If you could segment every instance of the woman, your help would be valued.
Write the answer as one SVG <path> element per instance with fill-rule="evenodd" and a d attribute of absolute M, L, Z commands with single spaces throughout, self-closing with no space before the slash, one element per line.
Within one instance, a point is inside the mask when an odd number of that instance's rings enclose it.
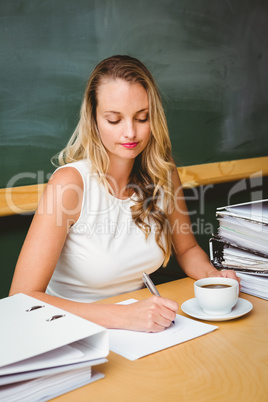
<path fill-rule="evenodd" d="M 115 56 L 104 60 L 95 69 L 89 79 L 81 109 L 80 121 L 66 148 L 58 156 L 60 167 L 53 175 L 44 192 L 18 260 L 11 288 L 10 294 L 21 292 L 59 307 L 106 327 L 152 332 L 164 330 L 174 319 L 178 307 L 176 302 L 162 297 L 154 297 L 129 305 L 103 305 L 91 302 L 107 297 L 141 288 L 143 270 L 149 274 L 168 262 L 172 249 L 180 265 L 188 275 L 196 279 L 208 276 L 228 276 L 237 279 L 233 271 L 218 272 L 210 263 L 207 256 L 198 245 L 190 229 L 190 222 L 176 167 L 171 157 L 171 148 L 166 121 L 158 90 L 150 73 L 144 65 L 136 59 L 128 56 Z"/>

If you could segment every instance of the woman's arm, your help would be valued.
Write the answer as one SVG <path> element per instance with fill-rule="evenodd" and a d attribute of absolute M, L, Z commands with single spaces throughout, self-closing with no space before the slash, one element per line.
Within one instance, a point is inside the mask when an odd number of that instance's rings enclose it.
<path fill-rule="evenodd" d="M 62 249 L 70 226 L 77 220 L 81 209 L 83 186 L 82 178 L 77 170 L 70 168 L 65 168 L 57 171 L 52 177 L 47 185 L 41 198 L 36 212 L 22 248 L 16 267 L 10 291 L 10 294 L 21 292 L 27 293 L 38 292 L 44 293 L 54 270 Z"/>
<path fill-rule="evenodd" d="M 178 307 L 176 303 L 168 299 L 152 297 L 132 305 L 107 305 L 76 302 L 46 294 L 45 291 L 53 273 L 65 241 L 70 226 L 75 223 L 80 215 L 83 195 L 83 183 L 80 173 L 75 169 L 66 167 L 57 171 L 48 183 L 40 201 L 19 257 L 15 271 L 10 291 L 10 295 L 17 293 L 23 293 L 48 303 L 106 327 L 111 328 L 120 328 L 151 332 L 158 332 L 169 326 L 174 319 Z"/>
<path fill-rule="evenodd" d="M 179 264 L 187 275 L 195 279 L 212 276 L 225 276 L 241 281 L 236 275 L 234 271 L 229 270 L 223 271 L 219 271 L 211 264 L 207 255 L 198 244 L 191 230 L 191 223 L 183 193 L 183 191 L 177 170 L 175 167 L 173 175 L 173 181 L 175 193 L 175 204 L 171 213 L 168 217 L 172 233 L 172 240 L 174 249 L 173 252 Z"/>

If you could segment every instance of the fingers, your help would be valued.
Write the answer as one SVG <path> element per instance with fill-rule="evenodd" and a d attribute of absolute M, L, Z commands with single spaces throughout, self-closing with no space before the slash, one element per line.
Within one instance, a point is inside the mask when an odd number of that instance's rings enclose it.
<path fill-rule="evenodd" d="M 169 299 L 164 298 L 156 296 L 150 298 L 150 306 L 148 306 L 147 315 L 147 327 L 146 332 L 158 332 L 168 328 L 175 319 L 178 307 L 177 303 Z"/>
<path fill-rule="evenodd" d="M 177 303 L 171 300 L 157 296 L 154 296 L 147 299 L 134 303 L 125 306 L 127 309 L 127 313 L 125 317 L 126 321 L 126 329 L 129 329 L 137 331 L 152 332 L 159 332 L 170 326 L 175 319 L 178 307 Z"/>
<path fill-rule="evenodd" d="M 235 271 L 231 270 L 225 270 L 221 271 L 223 277 L 234 279 L 238 281 L 240 284 L 241 279 L 242 278 L 240 278 L 236 275 Z"/>
<path fill-rule="evenodd" d="M 241 286 L 240 281 L 241 283 L 241 278 L 239 278 L 236 274 L 236 272 L 230 269 L 228 269 L 224 270 L 218 271 L 220 275 L 220 276 L 233 279 L 237 281 L 239 285 L 239 289 L 241 290 Z"/>

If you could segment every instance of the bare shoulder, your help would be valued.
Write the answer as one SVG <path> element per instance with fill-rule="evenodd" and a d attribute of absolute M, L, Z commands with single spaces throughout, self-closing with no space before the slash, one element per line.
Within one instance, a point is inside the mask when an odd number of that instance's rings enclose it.
<path fill-rule="evenodd" d="M 79 171 L 75 168 L 67 165 L 62 168 L 58 169 L 51 177 L 49 181 L 49 184 L 56 185 L 54 184 L 65 186 L 69 186 L 73 184 L 73 185 L 78 186 L 82 189 L 83 189 L 83 180 L 81 175 Z"/>
<path fill-rule="evenodd" d="M 37 211 L 48 214 L 51 211 L 53 211 L 62 217 L 73 221 L 73 223 L 77 220 L 80 215 L 83 197 L 83 191 L 84 189 L 82 176 L 76 168 L 66 166 L 66 167 L 57 170 L 51 177 L 44 192 Z"/>

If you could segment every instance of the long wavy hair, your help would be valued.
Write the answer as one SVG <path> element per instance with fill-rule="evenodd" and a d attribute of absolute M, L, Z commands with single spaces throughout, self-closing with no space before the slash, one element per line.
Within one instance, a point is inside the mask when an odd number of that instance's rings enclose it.
<path fill-rule="evenodd" d="M 59 166 L 83 159 L 90 160 L 93 172 L 97 174 L 101 181 L 109 188 L 106 175 L 109 165 L 109 157 L 99 135 L 96 117 L 96 110 L 98 102 L 98 89 L 104 79 L 121 79 L 131 84 L 140 83 L 146 90 L 149 102 L 149 118 L 151 130 L 150 140 L 144 150 L 135 160 L 129 180 L 128 186 L 136 192 L 136 203 L 131 207 L 132 217 L 135 223 L 144 233 L 147 238 L 152 229 L 152 223 L 154 223 L 155 240 L 164 253 L 164 262 L 162 266 L 166 266 L 171 254 L 172 248 L 171 234 L 167 219 L 168 208 L 174 203 L 174 191 L 171 179 L 174 165 L 171 155 L 171 146 L 165 114 L 158 89 L 151 74 L 144 64 L 134 57 L 117 55 L 107 58 L 98 64 L 93 71 L 88 81 L 80 112 L 80 119 L 76 128 L 66 147 L 56 156 Z M 164 198 L 164 208 L 160 208 L 157 203 L 159 197 Z"/>

